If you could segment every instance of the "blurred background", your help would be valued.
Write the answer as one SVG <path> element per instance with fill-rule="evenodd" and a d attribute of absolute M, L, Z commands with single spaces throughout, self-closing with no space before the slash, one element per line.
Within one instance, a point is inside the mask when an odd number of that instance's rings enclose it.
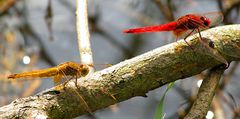
<path fill-rule="evenodd" d="M 75 0 L 43 0 L 39 1 L 33 0 L 0 0 L 0 97 L 0 106 L 8 104 L 15 99 L 32 95 L 54 86 L 53 80 L 49 79 L 19 80 L 10 81 L 5 77 L 12 73 L 17 73 L 55 66 L 66 61 L 73 61 L 80 62 L 77 43 L 75 12 Z M 135 35 L 122 34 L 122 30 L 135 27 L 153 25 L 166 23 L 188 13 L 193 13 L 222 12 L 225 18 L 221 25 L 228 24 L 235 24 L 240 22 L 240 0 L 116 0 L 89 0 L 89 24 L 91 32 L 91 44 L 93 52 L 94 61 L 97 65 L 106 63 L 115 64 L 169 43 L 175 42 L 175 38 L 171 32 L 152 33 Z M 240 69 L 239 62 L 232 62 L 222 79 L 220 85 L 207 116 L 206 119 L 235 119 L 240 118 L 240 93 L 238 92 L 240 88 Z M 136 97 L 101 110 L 96 111 L 93 116 L 87 115 L 79 117 L 82 119 L 152 119 L 157 105 L 166 87 L 165 86 L 149 92 L 146 98 L 142 97 Z M 165 117 L 171 119 L 175 119 L 184 117 L 196 97 L 197 91 L 206 72 L 200 74 L 183 80 L 177 81 L 174 87 L 167 93 L 164 110 Z"/>

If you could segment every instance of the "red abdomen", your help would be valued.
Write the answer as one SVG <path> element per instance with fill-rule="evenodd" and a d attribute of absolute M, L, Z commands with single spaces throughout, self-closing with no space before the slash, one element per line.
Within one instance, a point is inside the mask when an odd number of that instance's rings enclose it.
<path fill-rule="evenodd" d="M 135 34 L 139 33 L 152 32 L 168 31 L 171 31 L 176 29 L 177 25 L 177 22 L 173 21 L 175 22 L 168 22 L 170 23 L 155 26 L 151 26 L 136 28 L 125 30 L 122 32 L 127 33 L 137 33 Z"/>

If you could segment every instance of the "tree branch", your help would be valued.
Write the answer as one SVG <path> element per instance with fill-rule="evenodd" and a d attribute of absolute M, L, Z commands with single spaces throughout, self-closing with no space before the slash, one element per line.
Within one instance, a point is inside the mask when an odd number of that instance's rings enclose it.
<path fill-rule="evenodd" d="M 75 87 L 74 81 L 70 81 L 63 90 L 50 89 L 42 92 L 34 96 L 18 99 L 7 105 L 0 108 L 0 118 L 29 118 L 38 116 L 38 117 L 61 118 L 73 118 L 88 113 L 88 111 L 95 111 L 116 103 L 129 99 L 136 96 L 145 96 L 148 91 L 155 89 L 168 83 L 179 79 L 183 79 L 198 74 L 204 70 L 221 64 L 221 63 L 214 55 L 222 55 L 227 61 L 240 60 L 240 25 L 231 25 L 227 26 L 219 27 L 202 32 L 202 37 L 208 40 L 210 39 L 215 45 L 214 49 L 218 52 L 214 54 L 208 53 L 204 46 L 199 42 L 198 37 L 192 36 L 187 39 L 188 43 L 194 48 L 194 52 L 185 42 L 181 40 L 156 49 L 129 60 L 124 61 L 118 64 L 103 70 L 93 73 L 86 78 L 90 80 L 79 80 L 77 84 L 79 88 Z M 212 47 L 214 45 L 210 43 Z"/>
<path fill-rule="evenodd" d="M 186 115 L 184 119 L 204 119 L 211 105 L 211 103 L 215 94 L 216 90 L 218 86 L 219 81 L 225 69 L 224 68 L 220 68 L 223 66 L 219 66 L 212 68 L 209 72 L 205 79 L 204 79 L 202 84 L 200 88 L 196 99 L 188 114 Z"/>

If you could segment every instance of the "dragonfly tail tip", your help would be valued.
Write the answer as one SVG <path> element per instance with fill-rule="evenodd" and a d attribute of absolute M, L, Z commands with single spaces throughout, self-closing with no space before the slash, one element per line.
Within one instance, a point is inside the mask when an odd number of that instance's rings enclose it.
<path fill-rule="evenodd" d="M 124 30 L 123 33 L 132 33 L 132 30 Z"/>
<path fill-rule="evenodd" d="M 13 74 L 6 77 L 9 79 L 14 79 L 16 76 L 16 74 Z"/>

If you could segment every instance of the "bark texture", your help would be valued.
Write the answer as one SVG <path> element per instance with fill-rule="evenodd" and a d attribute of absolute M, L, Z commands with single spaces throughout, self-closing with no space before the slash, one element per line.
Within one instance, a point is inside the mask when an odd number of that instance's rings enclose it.
<path fill-rule="evenodd" d="M 205 79 L 204 79 L 202 84 L 199 90 L 199 92 L 195 101 L 189 112 L 185 117 L 184 119 L 204 119 L 211 105 L 211 103 L 215 94 L 217 87 L 222 75 L 223 74 L 225 69 L 224 70 L 223 66 L 219 66 L 212 68 L 208 73 Z"/>

